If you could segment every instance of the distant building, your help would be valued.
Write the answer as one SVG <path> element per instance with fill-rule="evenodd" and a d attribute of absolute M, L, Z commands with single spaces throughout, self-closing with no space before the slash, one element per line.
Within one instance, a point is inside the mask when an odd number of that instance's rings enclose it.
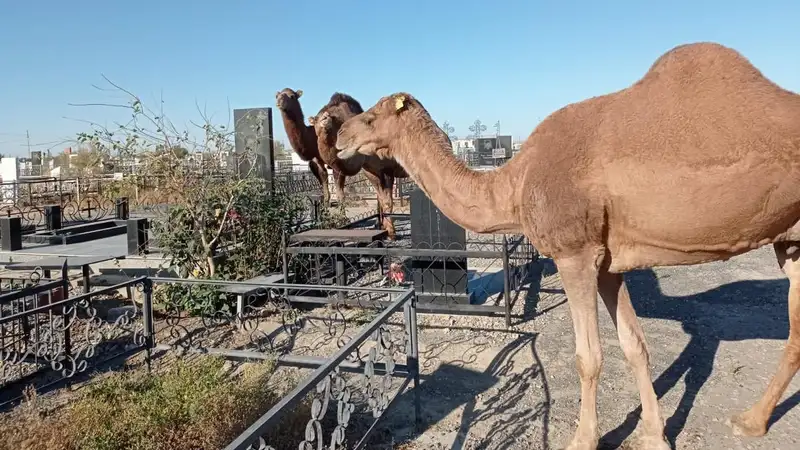
<path fill-rule="evenodd" d="M 475 148 L 473 139 L 451 139 L 454 154 L 462 154 L 473 151 Z"/>

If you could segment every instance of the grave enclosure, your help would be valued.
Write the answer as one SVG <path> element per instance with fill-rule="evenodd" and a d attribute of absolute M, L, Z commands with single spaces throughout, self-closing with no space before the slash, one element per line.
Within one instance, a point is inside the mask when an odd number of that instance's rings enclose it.
<path fill-rule="evenodd" d="M 419 372 L 416 313 L 499 315 L 511 326 L 511 309 L 520 296 L 538 255 L 524 236 L 473 235 L 452 222 L 409 180 L 396 180 L 401 204 L 408 200 L 411 212 L 392 214 L 399 238 L 391 241 L 380 227 L 381 211 L 369 211 L 338 229 L 308 229 L 283 237 L 281 274 L 269 274 L 239 282 L 139 276 L 111 285 L 90 285 L 89 265 L 103 258 L 64 258 L 60 279 L 50 279 L 51 271 L 57 270 L 57 258 L 17 264 L 17 269 L 31 270 L 41 278 L 28 280 L 23 287 L 0 293 L 0 376 L 0 408 L 20 400 L 23 387 L 44 374 L 57 377 L 46 388 L 67 384 L 120 360 L 143 358 L 148 363 L 159 355 L 197 353 L 237 360 L 257 361 L 277 357 L 277 364 L 313 370 L 308 377 L 225 448 L 230 450 L 251 448 L 290 409 L 310 395 L 332 405 L 331 410 L 354 410 L 359 401 L 359 426 L 340 429 L 358 442 L 365 443 L 379 418 L 409 386 L 415 407 L 414 421 L 420 419 Z M 101 188 L 67 190 L 62 180 L 3 183 L 4 209 L 0 210 L 0 247 L 6 251 L 24 250 L 24 244 L 45 246 L 36 253 L 47 252 L 46 246 L 66 245 L 115 236 L 126 242 L 128 256 L 156 252 L 148 232 L 152 218 L 140 214 L 137 200 L 100 195 Z M 314 217 L 321 214 L 320 184 L 306 173 L 276 171 L 272 142 L 268 139 L 257 146 L 254 172 L 269 181 L 271 191 L 308 197 Z M 214 287 L 234 305 L 228 310 L 192 312 L 178 308 L 154 312 L 156 290 L 168 285 L 185 287 L 186 296 L 193 296 L 192 289 Z M 270 107 L 233 111 L 237 121 L 237 153 L 261 133 L 272 134 L 272 115 Z M 326 350 L 328 356 L 295 354 L 295 344 L 309 330 L 319 334 L 312 343 Z M 349 322 L 346 311 L 363 310 L 375 314 L 357 329 Z M 66 276 L 69 269 L 81 268 L 84 289 L 72 291 Z M 331 391 L 345 383 L 362 392 L 355 400 Z M 246 338 L 244 343 L 214 341 L 220 335 L 236 331 Z M 350 185 L 357 194 L 374 194 L 364 179 Z M 327 413 L 327 409 L 312 414 L 309 427 Z M 299 310 L 313 310 L 317 317 L 308 321 Z M 324 437 L 305 435 L 309 443 Z M 252 170 L 236 163 L 236 170 Z"/>
<path fill-rule="evenodd" d="M 401 270 L 404 284 L 414 287 L 424 311 L 473 314 L 504 314 L 510 324 L 510 312 L 537 254 L 523 236 L 482 236 L 469 233 L 445 217 L 427 197 L 408 180 L 396 180 L 401 204 L 409 199 L 410 213 L 392 215 L 400 234 L 398 241 L 388 241 L 384 235 L 376 235 L 367 242 L 357 242 L 348 230 L 380 229 L 381 211 L 369 212 L 337 230 L 330 230 L 314 239 L 312 229 L 303 236 L 285 238 L 283 270 L 286 280 L 303 283 L 374 286 L 391 272 Z M 149 229 L 150 217 L 132 217 L 131 211 L 135 208 L 126 197 L 112 199 L 99 195 L 90 195 L 78 185 L 71 191 L 64 188 L 62 179 L 19 183 L 3 183 L 2 193 L 5 203 L 5 214 L 0 214 L 0 249 L 14 252 L 23 248 L 23 243 L 45 245 L 65 245 L 125 234 L 127 255 L 143 255 L 153 251 Z M 273 131 L 272 108 L 234 109 L 236 130 L 235 147 L 237 156 L 247 151 L 255 153 L 254 168 L 235 157 L 233 170 L 255 173 L 268 181 L 271 191 L 308 197 L 313 215 L 318 217 L 322 209 L 319 183 L 306 172 L 276 171 L 273 141 L 267 138 Z M 363 193 L 369 193 L 371 186 L 363 179 L 356 182 Z M 103 189 L 98 182 L 97 194 Z"/>

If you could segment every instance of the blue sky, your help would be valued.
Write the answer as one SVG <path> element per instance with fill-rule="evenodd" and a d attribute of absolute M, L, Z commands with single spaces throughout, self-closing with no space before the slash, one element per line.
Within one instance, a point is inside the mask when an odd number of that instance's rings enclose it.
<path fill-rule="evenodd" d="M 231 108 L 274 106 L 274 92 L 285 87 L 304 90 L 303 103 L 307 116 L 316 112 L 335 90 L 350 93 L 367 109 L 383 96 L 398 91 L 409 91 L 422 101 L 439 124 L 449 120 L 458 136 L 468 135 L 468 127 L 477 117 L 489 127 L 499 120 L 502 132 L 524 139 L 544 116 L 566 104 L 622 88 L 639 78 L 662 52 L 682 43 L 709 40 L 732 46 L 750 58 L 766 75 L 786 88 L 800 92 L 800 3 L 788 1 L 674 1 L 649 4 L 644 1 L 433 1 L 316 1 L 236 0 L 229 2 L 170 0 L 107 1 L 94 0 L 25 2 L 0 0 L 0 153 L 24 155 L 25 131 L 29 130 L 34 148 L 60 150 L 68 144 L 54 144 L 87 129 L 83 120 L 110 124 L 126 116 L 113 108 L 68 106 L 72 103 L 119 103 L 121 96 L 92 88 L 103 83 L 102 74 L 141 97 L 149 106 L 156 107 L 162 95 L 166 114 L 180 126 L 200 119 L 197 104 L 216 122 L 228 123 Z M 276 120 L 276 137 L 285 139 L 280 121 Z"/>

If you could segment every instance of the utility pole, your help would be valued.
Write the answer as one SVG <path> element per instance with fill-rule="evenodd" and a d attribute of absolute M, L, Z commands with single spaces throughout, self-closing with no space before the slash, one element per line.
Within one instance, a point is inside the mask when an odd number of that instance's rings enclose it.
<path fill-rule="evenodd" d="M 28 130 L 26 130 L 26 136 L 28 152 L 28 157 L 30 161 L 31 158 L 31 152 L 30 135 Z"/>

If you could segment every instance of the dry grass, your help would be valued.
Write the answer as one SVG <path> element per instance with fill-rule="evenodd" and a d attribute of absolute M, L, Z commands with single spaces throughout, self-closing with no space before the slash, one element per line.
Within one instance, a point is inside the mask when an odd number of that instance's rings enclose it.
<path fill-rule="evenodd" d="M 247 364 L 237 375 L 226 372 L 224 360 L 214 358 L 202 358 L 191 363 L 179 362 L 159 375 L 134 371 L 114 374 L 93 384 L 77 399 L 64 407 L 48 411 L 33 396 L 3 421 L 0 449 L 29 450 L 119 450 L 123 449 L 140 450 L 209 450 L 222 448 L 277 401 L 294 383 L 284 377 L 276 381 L 274 363 Z M 300 439 L 310 414 L 307 403 L 293 410 L 277 428 L 283 432 L 266 438 L 277 448 L 293 448 Z"/>

